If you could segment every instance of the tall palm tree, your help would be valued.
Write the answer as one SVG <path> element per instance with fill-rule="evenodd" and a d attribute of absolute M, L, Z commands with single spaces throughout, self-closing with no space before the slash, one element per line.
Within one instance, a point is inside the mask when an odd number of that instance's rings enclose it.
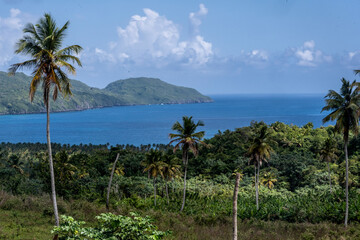
<path fill-rule="evenodd" d="M 180 168 L 181 167 L 178 163 L 179 159 L 175 156 L 167 154 L 166 153 L 163 157 L 163 164 L 164 162 L 163 169 L 163 174 L 165 182 L 166 192 L 167 198 L 167 202 L 169 205 L 169 199 L 168 182 L 181 175 Z"/>
<path fill-rule="evenodd" d="M 110 193 L 112 182 L 113 177 L 116 167 L 116 165 L 120 155 L 120 153 L 117 153 L 116 159 L 115 160 L 113 164 L 113 168 L 112 166 L 111 171 L 108 187 L 107 191 L 106 206 L 108 212 L 109 210 L 109 203 Z M 121 169 L 122 173 L 125 173 L 122 170 L 124 169 Z"/>
<path fill-rule="evenodd" d="M 156 207 L 156 179 L 160 174 L 162 178 L 163 177 L 164 177 L 163 171 L 164 163 L 162 162 L 163 152 L 157 150 L 151 149 L 146 155 L 145 161 L 142 162 L 142 165 L 145 167 L 144 172 L 148 172 L 149 176 L 153 177 L 154 193 L 154 204 Z"/>
<path fill-rule="evenodd" d="M 346 184 L 345 191 L 346 197 L 345 228 L 348 223 L 348 210 L 349 206 L 348 197 L 348 170 L 349 172 L 348 153 L 347 148 L 349 140 L 349 134 L 351 130 L 355 135 L 358 134 L 359 114 L 360 105 L 359 84 L 355 80 L 351 83 L 344 78 L 341 79 L 342 85 L 339 93 L 333 90 L 329 90 L 328 94 L 325 96 L 326 100 L 326 105 L 321 111 L 332 111 L 323 119 L 323 123 L 330 121 L 336 121 L 335 130 L 343 134 L 344 144 L 345 159 L 346 169 Z"/>
<path fill-rule="evenodd" d="M 172 126 L 172 130 L 177 131 L 177 133 L 170 133 L 169 136 L 171 140 L 169 144 L 172 144 L 173 142 L 177 142 L 174 148 L 174 152 L 181 147 L 182 151 L 182 158 L 184 166 L 184 179 L 183 198 L 182 205 L 180 211 L 183 211 L 185 205 L 186 191 L 186 181 L 188 162 L 188 156 L 190 149 L 196 157 L 198 154 L 198 148 L 199 144 L 207 145 L 201 140 L 204 137 L 205 133 L 204 131 L 196 132 L 197 127 L 205 125 L 202 121 L 199 121 L 195 124 L 191 117 L 183 116 L 182 120 L 184 121 L 182 126 L 178 121 Z"/>
<path fill-rule="evenodd" d="M 249 163 L 255 164 L 254 165 L 255 173 L 255 181 L 256 199 L 256 203 L 257 211 L 259 208 L 259 192 L 258 188 L 259 186 L 259 182 L 260 168 L 263 163 L 263 162 L 267 162 L 270 158 L 273 151 L 272 147 L 270 145 L 272 141 L 269 136 L 270 135 L 268 129 L 267 125 L 263 125 L 259 130 L 255 129 L 256 132 L 251 145 L 248 150 L 247 154 L 249 158 Z"/>
<path fill-rule="evenodd" d="M 76 70 L 72 64 L 76 63 L 81 66 L 80 59 L 72 54 L 79 54 L 82 49 L 79 45 L 72 45 L 61 49 L 65 34 L 70 22 L 66 22 L 61 28 L 57 27 L 56 23 L 50 14 L 45 14 L 36 25 L 30 23 L 26 25 L 23 31 L 25 35 L 17 43 L 15 53 L 29 56 L 31 59 L 24 62 L 13 64 L 9 69 L 9 74 L 15 74 L 16 71 L 26 68 L 32 70 L 32 80 L 30 86 L 30 101 L 33 101 L 37 88 L 42 82 L 43 98 L 47 115 L 47 123 L 46 130 L 51 180 L 52 200 L 54 209 L 55 221 L 55 225 L 59 227 L 59 219 L 56 198 L 55 184 L 50 134 L 50 94 L 55 102 L 57 98 L 58 92 L 62 92 L 64 95 L 71 94 L 70 87 L 70 81 L 66 73 L 75 74 Z"/>
<path fill-rule="evenodd" d="M 338 150 L 336 146 L 336 142 L 331 138 L 330 137 L 326 139 L 321 149 L 320 150 L 320 160 L 324 161 L 327 163 L 328 173 L 329 182 L 330 192 L 332 192 L 331 183 L 331 174 L 330 163 L 338 158 L 337 154 L 336 154 Z"/>

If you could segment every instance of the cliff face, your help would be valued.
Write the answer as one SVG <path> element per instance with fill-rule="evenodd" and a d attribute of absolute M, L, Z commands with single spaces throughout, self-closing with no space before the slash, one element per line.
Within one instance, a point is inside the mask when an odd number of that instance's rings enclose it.
<path fill-rule="evenodd" d="M 60 95 L 55 103 L 51 99 L 51 112 L 82 110 L 95 108 L 128 105 L 157 104 L 178 104 L 191 103 L 212 102 L 211 98 L 203 95 L 194 89 L 190 88 L 175 86 L 154 78 L 145 78 L 134 78 L 116 81 L 101 89 L 90 87 L 80 81 L 72 80 L 71 82 L 73 95 L 65 98 Z M 4 72 L 0 72 L 0 114 L 19 114 L 45 112 L 45 108 L 43 103 L 41 87 L 40 85 L 32 104 L 29 100 L 29 89 L 31 78 L 20 72 L 14 76 L 9 76 Z"/>

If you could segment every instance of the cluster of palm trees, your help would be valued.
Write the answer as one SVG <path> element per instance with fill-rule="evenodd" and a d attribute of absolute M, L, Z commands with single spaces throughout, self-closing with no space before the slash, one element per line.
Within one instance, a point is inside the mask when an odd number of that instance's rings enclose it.
<path fill-rule="evenodd" d="M 169 205 L 169 199 L 168 182 L 173 180 L 176 178 L 181 176 L 180 165 L 178 164 L 178 160 L 175 155 L 164 154 L 164 152 L 157 150 L 151 149 L 146 155 L 145 160 L 141 163 L 145 167 L 143 172 L 147 172 L 149 178 L 153 178 L 154 192 L 154 204 L 156 207 L 156 180 L 160 175 L 165 182 L 167 201 Z"/>
<path fill-rule="evenodd" d="M 343 134 L 346 170 L 345 171 L 345 192 L 346 198 L 345 221 L 345 227 L 348 223 L 349 198 L 348 194 L 349 176 L 349 164 L 347 147 L 349 142 L 349 137 L 351 132 L 357 136 L 359 129 L 360 103 L 360 83 L 355 81 L 351 82 L 343 78 L 341 79 L 342 85 L 339 92 L 330 89 L 328 93 L 325 97 L 326 104 L 321 111 L 331 111 L 323 120 L 323 124 L 330 121 L 336 121 L 334 131 Z M 259 195 L 258 190 L 259 182 L 260 168 L 263 162 L 267 162 L 270 158 L 273 151 L 271 147 L 272 141 L 269 135 L 269 128 L 265 125 L 255 131 L 255 135 L 247 153 L 250 163 L 254 164 L 255 174 L 256 206 L 258 210 L 259 206 Z M 329 183 L 331 192 L 331 174 L 330 163 L 338 158 L 337 153 L 337 147 L 333 137 L 328 137 L 320 150 L 320 159 L 327 162 Z M 268 177 L 273 181 L 275 180 L 272 177 Z M 272 184 L 268 182 L 269 187 Z M 356 71 L 357 74 L 360 71 Z"/>
<path fill-rule="evenodd" d="M 208 146 L 202 139 L 206 133 L 204 131 L 196 132 L 198 127 L 205 125 L 201 120 L 195 123 L 191 116 L 184 116 L 181 123 L 177 121 L 172 127 L 172 130 L 176 131 L 176 133 L 170 133 L 169 136 L 171 140 L 169 144 L 176 143 L 173 150 L 174 153 L 181 148 L 182 154 L 182 160 L 184 168 L 184 181 L 182 205 L 180 211 L 183 211 L 185 205 L 186 195 L 186 190 L 187 170 L 190 150 L 196 158 L 198 154 L 200 145 Z M 154 193 L 154 204 L 156 207 L 156 180 L 160 175 L 166 183 L 165 188 L 166 186 L 167 203 L 169 204 L 168 182 L 182 175 L 180 171 L 180 165 L 178 164 L 178 160 L 176 156 L 164 153 L 158 150 L 151 149 L 146 155 L 145 161 L 141 162 L 145 168 L 144 171 L 148 173 L 148 178 L 153 177 Z"/>

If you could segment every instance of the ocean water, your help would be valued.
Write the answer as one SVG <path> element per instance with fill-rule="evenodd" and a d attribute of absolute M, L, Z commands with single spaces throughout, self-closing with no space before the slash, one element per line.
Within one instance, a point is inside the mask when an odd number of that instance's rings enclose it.
<path fill-rule="evenodd" d="M 270 123 L 278 121 L 301 126 L 309 122 L 313 123 L 315 127 L 321 127 L 322 119 L 327 113 L 320 113 L 324 103 L 324 95 L 316 95 L 213 95 L 214 103 L 171 105 L 150 105 L 113 107 L 74 112 L 52 113 L 50 117 L 51 141 L 64 144 L 77 144 L 82 143 L 103 144 L 108 143 L 112 145 L 121 144 L 131 144 L 138 145 L 143 144 L 162 143 L 167 144 L 169 141 L 168 134 L 172 132 L 171 127 L 176 121 L 181 121 L 182 116 L 192 116 L 196 120 L 204 120 L 205 126 L 198 129 L 206 131 L 206 139 L 214 136 L 219 130 L 223 131 L 227 129 L 233 130 L 237 128 L 249 125 L 252 120 Z M 30 114 L 26 115 L 6 115 L 0 116 L 0 142 L 46 142 L 46 114 Z"/>

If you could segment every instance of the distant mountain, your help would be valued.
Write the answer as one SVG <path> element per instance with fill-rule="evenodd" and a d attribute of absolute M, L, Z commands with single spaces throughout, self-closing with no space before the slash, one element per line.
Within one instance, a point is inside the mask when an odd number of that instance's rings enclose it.
<path fill-rule="evenodd" d="M 51 101 L 51 111 L 55 112 L 81 110 L 96 108 L 126 105 L 161 104 L 176 104 L 191 103 L 212 102 L 211 98 L 203 95 L 194 89 L 190 88 L 175 86 L 154 78 L 133 78 L 115 81 L 102 89 L 90 87 L 79 81 L 75 80 L 71 80 L 72 90 L 73 95 L 66 98 L 59 96 L 56 102 Z M 0 114 L 17 114 L 45 112 L 42 95 L 41 87 L 40 85 L 32 104 L 29 100 L 29 86 L 32 78 L 22 73 L 18 73 L 14 76 L 8 76 L 7 73 L 0 71 Z"/>

